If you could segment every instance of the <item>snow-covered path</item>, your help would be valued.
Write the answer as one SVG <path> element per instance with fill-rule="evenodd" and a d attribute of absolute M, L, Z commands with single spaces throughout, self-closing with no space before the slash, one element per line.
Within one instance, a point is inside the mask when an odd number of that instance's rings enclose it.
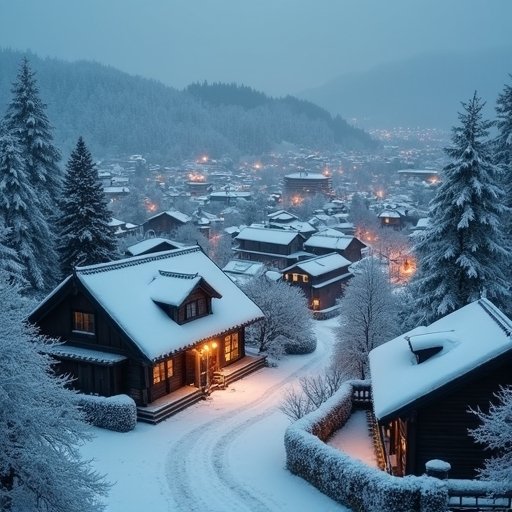
<path fill-rule="evenodd" d="M 319 510 L 341 512 L 347 510 L 325 496 L 301 479 L 290 474 L 285 467 L 284 432 L 290 421 L 278 409 L 285 387 L 297 381 L 300 376 L 318 371 L 327 364 L 333 341 L 332 328 L 336 320 L 314 322 L 319 344 L 314 354 L 288 357 L 276 368 L 266 368 L 233 384 L 226 390 L 213 393 L 210 399 L 197 404 L 156 426 L 138 425 L 134 432 L 119 434 L 96 429 L 97 438 L 84 448 L 85 455 L 95 458 L 95 467 L 116 481 L 108 501 L 108 511 L 113 512 L 129 512 L 149 508 L 160 511 L 191 511 L 223 512 L 229 510 L 254 512 Z"/>

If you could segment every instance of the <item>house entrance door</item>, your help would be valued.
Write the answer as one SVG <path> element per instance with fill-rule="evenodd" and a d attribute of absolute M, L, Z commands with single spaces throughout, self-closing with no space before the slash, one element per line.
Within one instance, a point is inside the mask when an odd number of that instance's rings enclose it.
<path fill-rule="evenodd" d="M 219 369 L 218 358 L 218 344 L 215 342 L 210 342 L 204 344 L 198 352 L 200 360 L 199 368 L 200 374 L 200 386 L 208 393 L 212 385 L 214 372 Z"/>

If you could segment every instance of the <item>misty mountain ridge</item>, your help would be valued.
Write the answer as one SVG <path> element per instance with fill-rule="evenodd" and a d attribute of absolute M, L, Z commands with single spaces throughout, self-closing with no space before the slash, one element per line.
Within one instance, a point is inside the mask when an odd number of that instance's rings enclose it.
<path fill-rule="evenodd" d="M 48 116 L 55 129 L 56 144 L 66 153 L 74 147 L 78 136 L 82 135 L 96 158 L 134 153 L 175 161 L 207 153 L 213 156 L 261 154 L 284 141 L 300 146 L 320 149 L 347 148 L 372 146 L 376 144 L 367 133 L 351 126 L 339 116 L 333 117 L 326 111 L 310 102 L 291 97 L 272 98 L 249 87 L 232 84 L 193 84 L 181 91 L 153 80 L 127 74 L 112 67 L 89 61 L 70 62 L 28 54 L 31 67 L 35 72 L 42 100 L 48 105 Z M 12 96 L 10 90 L 16 78 L 21 60 L 26 53 L 5 49 L 0 51 L 0 116 L 4 113 Z"/>
<path fill-rule="evenodd" d="M 512 47 L 468 53 L 429 54 L 419 55 L 410 59 L 378 66 L 364 72 L 343 75 L 333 79 L 321 86 L 302 92 L 296 95 L 314 102 L 333 113 L 341 112 L 346 119 L 355 119 L 358 125 L 367 128 L 381 128 L 395 126 L 418 126 L 446 129 L 458 123 L 457 113 L 461 108 L 460 102 L 469 100 L 475 90 L 487 103 L 484 114 L 493 119 L 495 102 L 505 83 L 511 83 L 508 74 L 512 72 Z"/>

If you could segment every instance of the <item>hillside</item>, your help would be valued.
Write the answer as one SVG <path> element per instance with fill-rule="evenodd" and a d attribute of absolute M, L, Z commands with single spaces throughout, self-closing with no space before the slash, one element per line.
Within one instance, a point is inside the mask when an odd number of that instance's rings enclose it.
<path fill-rule="evenodd" d="M 508 81 L 508 73 L 512 73 L 512 52 L 510 48 L 483 51 L 478 53 L 456 54 L 423 55 L 409 60 L 378 67 L 362 73 L 341 76 L 317 88 L 302 92 L 300 96 L 311 100 L 332 112 L 338 112 L 348 119 L 355 118 L 362 127 L 414 126 L 448 128 L 457 122 L 457 112 L 460 108 L 460 101 L 467 101 L 475 90 L 488 102 L 486 114 L 492 116 L 497 95 Z"/>
<path fill-rule="evenodd" d="M 191 86 L 186 91 L 179 91 L 155 81 L 127 74 L 110 67 L 91 62 L 80 61 L 71 63 L 53 59 L 42 59 L 30 53 L 30 64 L 36 72 L 42 99 L 48 106 L 48 115 L 55 129 L 56 142 L 65 153 L 73 147 L 79 134 L 84 137 L 96 157 L 114 156 L 119 154 L 138 153 L 174 161 L 206 152 L 212 155 L 258 154 L 283 141 L 314 148 L 360 147 L 375 144 L 366 133 L 352 127 L 339 117 L 333 118 L 324 110 L 310 103 L 294 98 L 272 99 L 247 87 L 220 84 Z M 10 50 L 0 50 L 0 113 L 4 112 L 11 97 L 10 87 L 16 76 L 22 53 Z M 220 88 L 232 91 L 232 100 L 228 96 L 219 104 L 206 99 L 207 91 Z M 244 98 L 249 90 L 252 97 L 258 97 L 259 101 L 251 105 L 240 105 L 240 97 Z"/>

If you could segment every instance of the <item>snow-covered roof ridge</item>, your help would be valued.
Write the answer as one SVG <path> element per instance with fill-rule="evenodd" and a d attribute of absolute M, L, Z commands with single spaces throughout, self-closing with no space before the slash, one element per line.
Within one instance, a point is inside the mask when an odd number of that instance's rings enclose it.
<path fill-rule="evenodd" d="M 314 276 L 318 276 L 349 265 L 351 264 L 351 262 L 336 252 L 325 255 L 322 255 L 295 263 L 280 271 L 283 273 L 293 268 L 299 268 L 308 273 Z"/>
<path fill-rule="evenodd" d="M 370 367 L 372 378 L 374 412 L 378 419 L 389 418 L 411 407 L 420 399 L 434 395 L 439 390 L 479 368 L 512 351 L 512 321 L 486 298 L 482 298 L 449 314 L 426 327 L 418 327 L 370 351 Z M 419 357 L 423 351 L 431 351 L 423 357 Z"/>
<path fill-rule="evenodd" d="M 136 256 L 110 262 L 97 264 L 81 267 L 76 267 L 75 270 L 77 274 L 84 274 L 84 275 L 119 269 L 142 264 L 151 261 L 164 260 L 174 256 L 178 256 L 195 252 L 201 251 L 200 246 L 188 246 L 190 247 L 176 249 L 154 253 L 149 255 Z"/>
<path fill-rule="evenodd" d="M 170 277 L 184 279 L 194 279 L 198 276 L 197 272 L 192 274 L 188 273 L 182 273 L 170 271 L 158 270 L 160 271 L 158 271 L 160 275 L 166 277 Z"/>

